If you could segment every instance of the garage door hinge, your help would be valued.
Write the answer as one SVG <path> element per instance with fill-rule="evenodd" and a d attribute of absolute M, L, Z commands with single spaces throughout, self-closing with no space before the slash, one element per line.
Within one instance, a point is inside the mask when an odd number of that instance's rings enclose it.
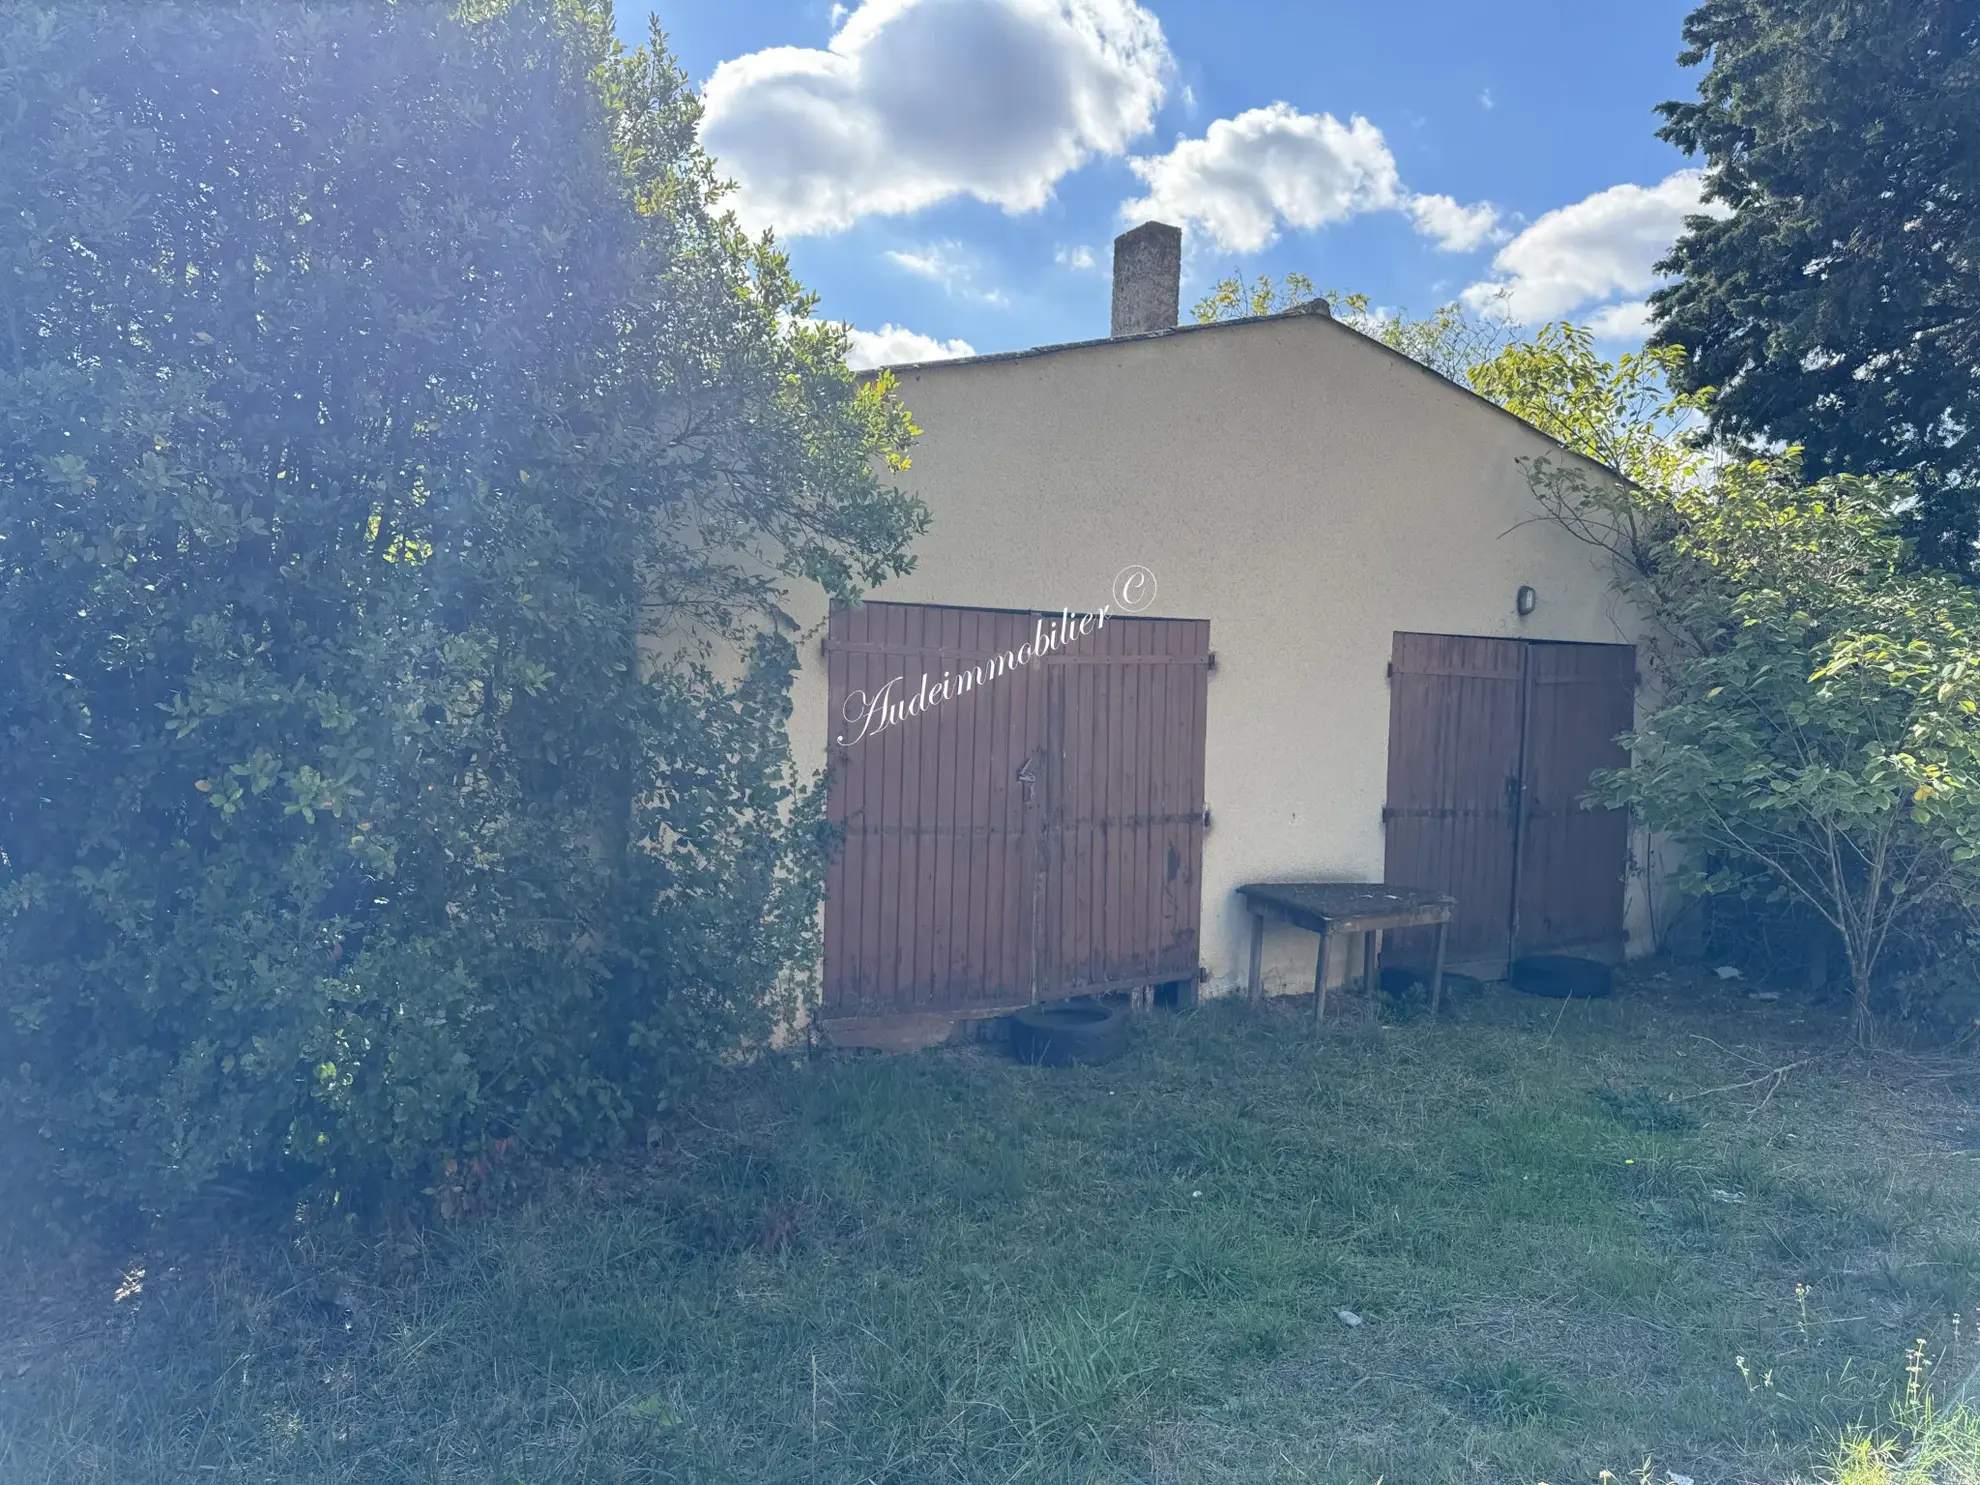
<path fill-rule="evenodd" d="M 1391 680 L 1393 679 L 1395 672 L 1394 661 L 1389 661 L 1385 667 L 1385 678 Z"/>
<path fill-rule="evenodd" d="M 1212 818 L 1210 809 L 1206 807 L 1202 813 L 1202 827 L 1207 831 L 1211 825 Z"/>
<path fill-rule="evenodd" d="M 1393 807 L 1385 805 L 1381 811 L 1381 820 L 1385 825 L 1396 816 L 1397 812 Z"/>

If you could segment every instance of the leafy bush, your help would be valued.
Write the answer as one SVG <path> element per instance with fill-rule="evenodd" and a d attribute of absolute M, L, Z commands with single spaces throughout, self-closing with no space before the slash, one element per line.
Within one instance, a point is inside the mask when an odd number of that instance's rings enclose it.
<path fill-rule="evenodd" d="M 1642 617 L 1648 680 L 1626 770 L 1598 774 L 1593 793 L 1689 848 L 1680 884 L 1698 892 L 1800 907 L 1840 940 L 1848 963 L 1856 1033 L 1870 1035 L 1873 977 L 1899 936 L 1942 937 L 1945 923 L 1973 923 L 1980 888 L 1980 596 L 1946 574 L 1920 569 L 1897 529 L 1912 492 L 1905 480 L 1835 477 L 1804 485 L 1799 452 L 1718 464 L 1685 432 L 1711 394 L 1671 394 L 1668 383 L 1683 354 L 1669 346 L 1608 363 L 1595 356 L 1588 331 L 1556 325 L 1469 371 L 1472 387 L 1624 478 L 1617 481 L 1579 462 L 1531 460 L 1527 472 L 1545 513 L 1605 554 Z M 1901 955 L 1913 970 L 1930 953 Z"/>
<path fill-rule="evenodd" d="M 316 1186 L 369 1203 L 495 1137 L 588 1151 L 625 1137 L 695 1070 L 761 1032 L 813 947 L 823 839 L 818 796 L 794 777 L 783 734 L 794 655 L 776 599 L 800 579 L 840 597 L 903 567 L 924 513 L 873 475 L 913 432 L 881 382 L 859 383 L 777 253 L 738 232 L 694 138 L 699 106 L 662 48 L 621 53 L 605 16 L 557 4 L 250 3 L 12 6 L 0 13 L 0 63 L 14 92 L 0 188 L 0 972 L 0 1150 L 46 1219 L 169 1211 L 216 1186 Z"/>
<path fill-rule="evenodd" d="M 1869 1035 L 1873 976 L 1895 937 L 1949 915 L 1969 922 L 1980 893 L 1980 600 L 1958 580 L 1913 566 L 1893 527 L 1903 483 L 1836 477 L 1805 487 L 1792 450 L 1774 461 L 1730 464 L 1710 480 L 1653 490 L 1590 481 L 1577 471 L 1538 469 L 1535 482 L 1549 508 L 1572 529 L 1616 553 L 1625 582 L 1654 624 L 1655 692 L 1627 742 L 1633 766 L 1596 776 L 1595 791 L 1694 848 L 1681 882 L 1693 891 L 1800 902 L 1838 935 L 1848 961 L 1857 1034 Z"/>

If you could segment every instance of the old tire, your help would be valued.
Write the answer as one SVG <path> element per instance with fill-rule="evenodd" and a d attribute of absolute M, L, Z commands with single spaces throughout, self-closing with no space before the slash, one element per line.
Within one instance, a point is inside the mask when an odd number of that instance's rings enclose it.
<path fill-rule="evenodd" d="M 1029 1006 L 1011 1016 L 1010 1041 L 1012 1054 L 1020 1061 L 1053 1066 L 1103 1063 L 1119 1056 L 1127 1049 L 1129 1017 L 1125 1008 L 1086 998 Z"/>
<path fill-rule="evenodd" d="M 1510 968 L 1509 978 L 1514 987 L 1528 994 L 1550 998 L 1600 998 L 1609 995 L 1613 984 L 1613 972 L 1610 966 L 1597 961 L 1570 955 L 1533 955 L 1514 960 Z"/>

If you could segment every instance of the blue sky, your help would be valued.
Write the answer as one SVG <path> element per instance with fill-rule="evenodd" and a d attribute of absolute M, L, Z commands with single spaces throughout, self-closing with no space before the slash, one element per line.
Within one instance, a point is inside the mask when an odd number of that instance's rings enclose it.
<path fill-rule="evenodd" d="M 653 10 L 709 107 L 703 138 L 740 189 L 735 205 L 750 223 L 774 227 L 824 314 L 856 328 L 856 356 L 870 362 L 1009 349 L 1105 334 L 1111 238 L 1147 215 L 1185 226 L 1184 310 L 1221 275 L 1302 270 L 1320 284 L 1419 312 L 1462 295 L 1530 323 L 1566 315 L 1592 322 L 1617 346 L 1639 338 L 1652 267 L 1698 202 L 1695 164 L 1655 137 L 1655 103 L 1694 92 L 1696 75 L 1676 66 L 1684 0 L 1398 0 L 1326 5 L 1254 0 L 669 0 Z M 648 4 L 619 0 L 619 28 L 628 41 L 644 40 Z"/>

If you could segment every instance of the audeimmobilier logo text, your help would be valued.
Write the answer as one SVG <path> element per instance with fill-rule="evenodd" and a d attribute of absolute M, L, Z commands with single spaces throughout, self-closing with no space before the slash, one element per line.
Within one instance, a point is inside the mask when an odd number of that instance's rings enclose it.
<path fill-rule="evenodd" d="M 944 670 L 939 680 L 930 680 L 927 670 L 921 673 L 921 684 L 911 696 L 907 694 L 907 677 L 898 675 L 870 696 L 858 690 L 847 696 L 842 721 L 859 723 L 859 731 L 849 738 L 842 732 L 836 742 L 844 748 L 980 688 L 1022 666 L 1062 649 L 1107 626 L 1108 613 L 1139 613 L 1155 601 L 1155 574 L 1137 564 L 1122 568 L 1114 577 L 1113 602 L 1101 604 L 1099 613 L 1083 614 L 1064 608 L 1049 630 L 1042 618 L 1028 641 L 965 670 Z"/>
<path fill-rule="evenodd" d="M 1107 626 L 1107 614 L 1140 612 L 1155 601 L 1155 574 L 1142 566 L 1123 567 L 1114 579 L 1114 602 L 1101 604 L 1099 613 L 1077 614 L 1065 607 L 1048 630 L 1042 618 L 1026 642 L 965 670 L 944 670 L 938 680 L 923 670 L 920 684 L 910 696 L 906 676 L 898 675 L 871 695 L 859 690 L 848 695 L 842 720 L 860 725 L 851 738 L 840 732 L 837 745 L 846 747 L 971 692 L 1031 662 L 1068 647 Z"/>
<path fill-rule="evenodd" d="M 937 679 L 924 672 L 916 692 L 907 694 L 905 677 L 894 677 L 870 696 L 863 690 L 848 694 L 842 717 L 849 724 L 858 722 L 858 731 L 849 738 L 842 733 L 837 739 L 838 745 L 850 745 L 988 684 L 1031 661 L 1067 647 L 1103 627 L 1114 606 L 1104 603 L 1097 613 L 1075 613 L 1065 609 L 1049 629 L 1040 618 L 1033 637 L 1015 649 L 995 654 L 976 666 L 944 672 Z"/>

